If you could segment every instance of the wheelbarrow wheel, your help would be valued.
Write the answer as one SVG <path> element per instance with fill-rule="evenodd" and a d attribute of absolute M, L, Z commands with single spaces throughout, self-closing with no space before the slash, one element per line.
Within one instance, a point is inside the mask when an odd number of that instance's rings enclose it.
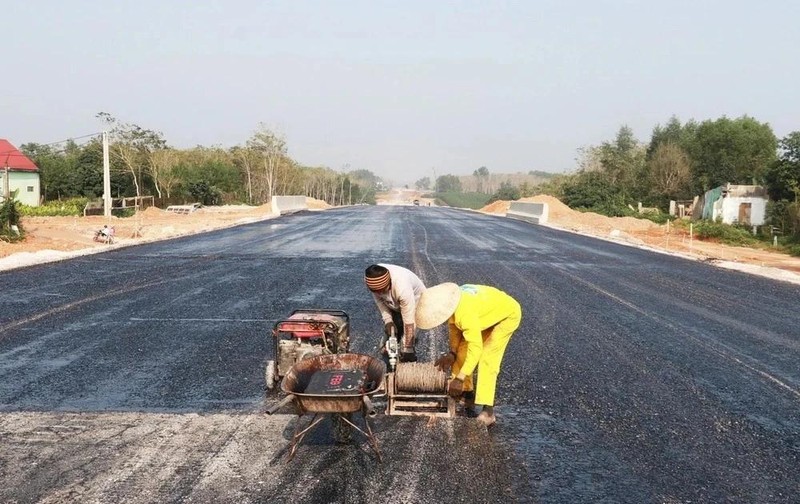
<path fill-rule="evenodd" d="M 338 414 L 332 416 L 331 420 L 332 422 L 332 429 L 334 441 L 339 444 L 349 444 L 352 440 L 352 427 L 340 417 Z M 344 415 L 350 420 L 352 419 L 352 413 L 341 413 Z"/>
<path fill-rule="evenodd" d="M 266 389 L 271 391 L 274 390 L 278 380 L 276 364 L 274 360 L 269 360 L 266 365 L 265 372 L 265 381 Z"/>

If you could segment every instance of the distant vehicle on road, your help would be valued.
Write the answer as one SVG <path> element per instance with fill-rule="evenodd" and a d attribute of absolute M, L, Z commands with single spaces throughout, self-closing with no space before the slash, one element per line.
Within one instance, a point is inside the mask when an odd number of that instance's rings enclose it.
<path fill-rule="evenodd" d="M 418 206 L 420 205 L 420 201 L 418 199 L 414 199 L 416 200 L 413 200 L 413 204 L 414 206 Z"/>

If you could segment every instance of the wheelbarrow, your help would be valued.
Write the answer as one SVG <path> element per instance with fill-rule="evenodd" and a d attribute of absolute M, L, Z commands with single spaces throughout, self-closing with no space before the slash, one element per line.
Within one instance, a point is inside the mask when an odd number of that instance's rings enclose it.
<path fill-rule="evenodd" d="M 281 389 L 287 394 L 285 398 L 267 410 L 267 414 L 272 415 L 285 406 L 292 405 L 298 417 L 290 444 L 287 460 L 292 460 L 299 444 L 308 432 L 320 423 L 326 415 L 330 415 L 336 429 L 336 422 L 342 422 L 346 426 L 363 434 L 380 462 L 382 459 L 376 438 L 367 419 L 375 417 L 377 413 L 369 398 L 380 391 L 384 382 L 385 364 L 380 360 L 368 355 L 350 353 L 348 354 L 325 354 L 307 358 L 292 366 L 281 382 Z M 364 429 L 353 423 L 351 413 L 361 412 L 364 422 Z M 325 377 L 325 385 L 332 385 L 326 389 L 314 388 L 320 377 Z M 300 419 L 307 413 L 312 414 L 310 422 L 304 426 Z M 361 380 L 348 382 L 345 377 L 360 374 Z"/>

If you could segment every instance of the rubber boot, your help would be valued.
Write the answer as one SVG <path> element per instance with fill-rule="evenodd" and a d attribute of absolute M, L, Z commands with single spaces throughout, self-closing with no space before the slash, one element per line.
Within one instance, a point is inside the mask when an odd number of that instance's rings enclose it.
<path fill-rule="evenodd" d="M 477 418 L 477 421 L 488 428 L 496 423 L 496 417 L 493 410 L 493 406 L 484 406 L 483 409 Z"/>
<path fill-rule="evenodd" d="M 478 416 L 477 412 L 475 408 L 475 391 L 467 391 L 463 393 L 464 405 L 464 412 L 467 417 L 474 418 Z"/>

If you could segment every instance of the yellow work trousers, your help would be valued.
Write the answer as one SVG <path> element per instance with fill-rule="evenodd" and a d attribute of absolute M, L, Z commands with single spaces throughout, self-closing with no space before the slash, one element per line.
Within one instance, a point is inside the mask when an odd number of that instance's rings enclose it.
<path fill-rule="evenodd" d="M 483 347 L 480 359 L 477 368 L 477 389 L 473 384 L 473 375 L 465 376 L 463 391 L 475 391 L 475 404 L 493 406 L 495 397 L 496 384 L 505 350 L 512 335 L 519 326 L 521 321 L 521 311 L 518 307 L 516 312 L 494 326 L 482 331 Z M 452 367 L 452 378 L 458 375 L 467 355 L 467 342 L 459 335 L 451 335 L 450 348 L 457 348 L 455 361 Z"/>

